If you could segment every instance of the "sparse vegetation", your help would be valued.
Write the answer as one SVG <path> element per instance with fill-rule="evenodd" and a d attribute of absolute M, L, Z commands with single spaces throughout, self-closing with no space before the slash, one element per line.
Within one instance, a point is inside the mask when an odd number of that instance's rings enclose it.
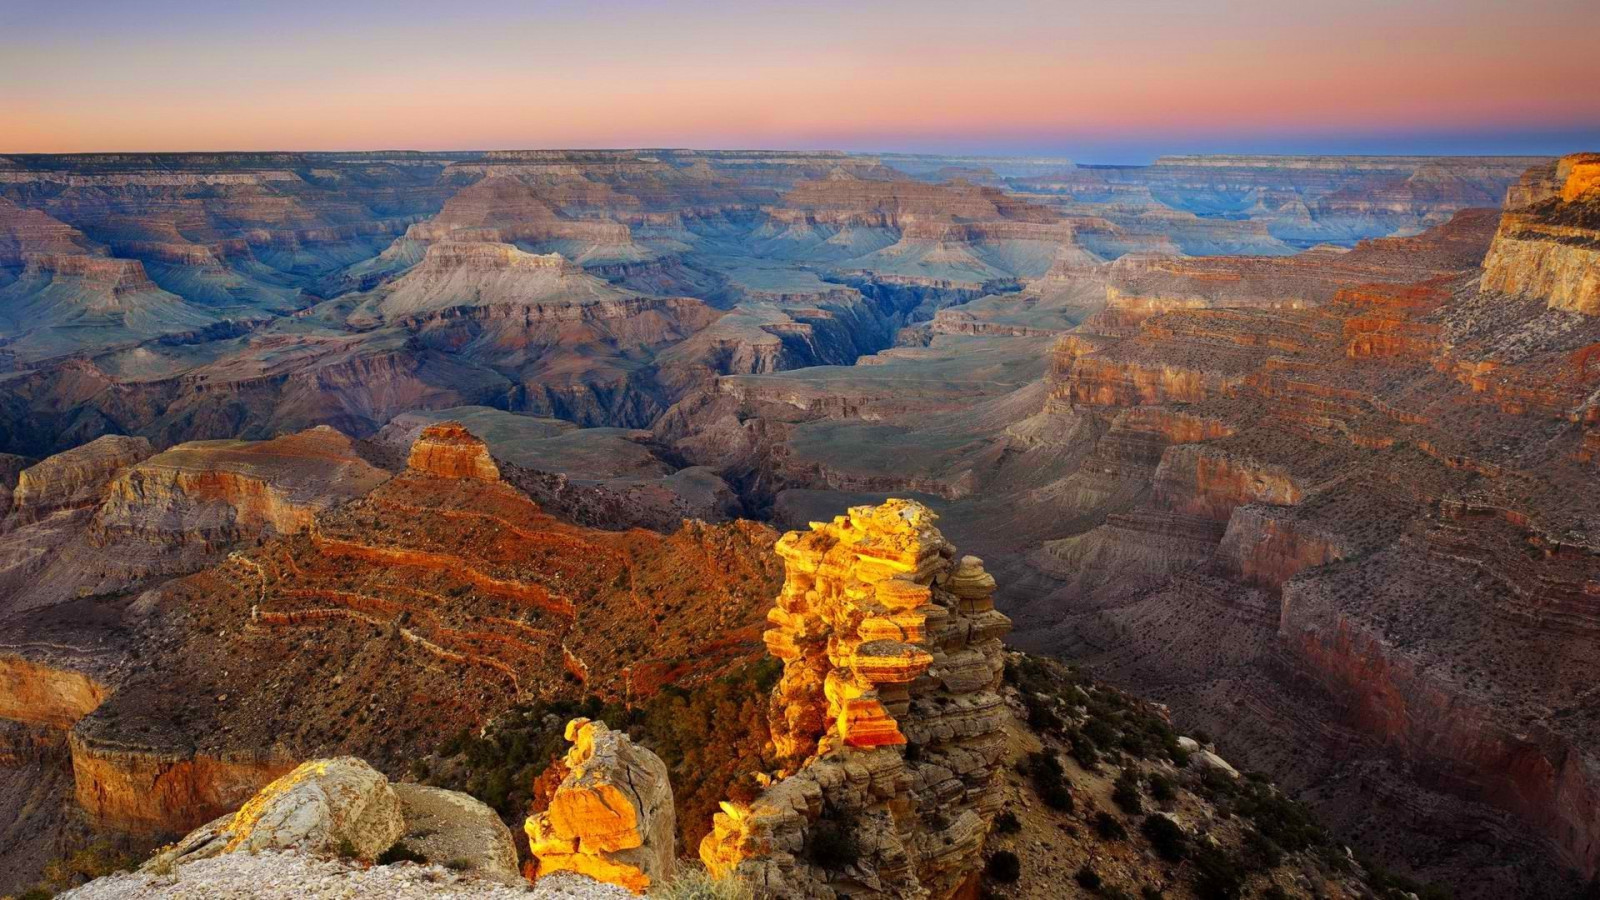
<path fill-rule="evenodd" d="M 1047 751 L 1040 751 L 1030 755 L 1027 762 L 1027 771 L 1040 798 L 1050 808 L 1064 812 L 1072 812 L 1076 806 L 1062 766 L 1058 758 L 1054 754 Z"/>
<path fill-rule="evenodd" d="M 986 873 L 989 878 L 997 882 L 1006 884 L 1015 883 L 1021 876 L 1021 865 L 1020 858 L 1013 852 L 1005 850 L 999 850 L 990 855 L 986 867 Z"/>
<path fill-rule="evenodd" d="M 1124 840 L 1127 836 L 1126 829 L 1118 819 L 1105 811 L 1101 811 L 1095 814 L 1092 820 L 1096 833 L 1102 840 Z"/>
<path fill-rule="evenodd" d="M 1163 859 L 1172 862 L 1180 861 L 1188 854 L 1188 836 L 1179 825 L 1170 818 L 1160 813 L 1146 817 L 1141 825 L 1141 832 L 1151 844 L 1156 853 Z"/>
<path fill-rule="evenodd" d="M 1123 811 L 1130 815 L 1140 815 L 1144 812 L 1138 777 L 1134 770 L 1125 768 L 1121 772 L 1113 787 L 1112 799 Z"/>
<path fill-rule="evenodd" d="M 734 877 L 716 878 L 699 865 L 681 864 L 677 873 L 668 881 L 650 887 L 650 895 L 653 900 L 752 900 L 753 892 L 749 885 Z"/>

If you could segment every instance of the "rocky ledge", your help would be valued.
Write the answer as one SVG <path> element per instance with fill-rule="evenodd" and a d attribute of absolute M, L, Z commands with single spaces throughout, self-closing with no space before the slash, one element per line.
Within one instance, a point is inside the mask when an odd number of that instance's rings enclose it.
<path fill-rule="evenodd" d="M 1532 294 L 1548 301 L 1549 308 L 1600 316 L 1600 154 L 1585 153 L 1566 156 L 1546 166 L 1534 168 L 1508 194 L 1505 213 L 1483 269 L 1482 288 L 1486 291 Z"/>

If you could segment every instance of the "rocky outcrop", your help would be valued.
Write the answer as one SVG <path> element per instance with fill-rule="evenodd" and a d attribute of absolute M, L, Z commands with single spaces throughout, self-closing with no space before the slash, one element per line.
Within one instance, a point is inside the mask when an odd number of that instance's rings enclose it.
<path fill-rule="evenodd" d="M 1508 193 L 1506 210 L 1485 264 L 1481 283 L 1483 290 L 1530 294 L 1546 300 L 1551 308 L 1591 315 L 1600 315 L 1600 154 L 1586 153 L 1566 156 L 1547 166 L 1534 169 Z"/>
<path fill-rule="evenodd" d="M 98 827 L 139 834 L 159 834 L 193 828 L 239 805 L 295 765 L 271 752 L 202 752 L 189 747 L 161 748 L 101 737 L 91 728 L 79 727 L 68 736 L 77 806 Z"/>
<path fill-rule="evenodd" d="M 126 540 L 206 551 L 243 539 L 299 532 L 309 527 L 320 510 L 362 495 L 389 476 L 357 456 L 348 437 L 326 426 L 261 442 L 227 440 L 191 442 L 164 451 L 123 472 L 111 485 L 92 525 L 94 541 L 103 547 Z"/>
<path fill-rule="evenodd" d="M 407 465 L 409 470 L 422 474 L 451 479 L 473 479 L 497 483 L 500 479 L 500 472 L 490 455 L 487 446 L 458 422 L 443 422 L 426 427 L 413 443 Z"/>
<path fill-rule="evenodd" d="M 144 865 L 146 870 L 169 868 L 177 864 L 224 854 L 295 850 L 318 856 L 345 856 L 372 861 L 399 840 L 406 831 L 399 799 L 386 777 L 359 759 L 346 757 L 308 761 L 267 785 L 238 810 L 191 833 Z"/>
<path fill-rule="evenodd" d="M 407 849 L 429 861 L 448 864 L 457 871 L 519 887 L 526 885 L 517 865 L 517 854 L 510 830 L 492 808 L 467 794 L 418 784 L 396 783 L 392 787 L 399 801 L 406 830 L 400 841 Z"/>
<path fill-rule="evenodd" d="M 59 510 L 98 504 L 109 482 L 124 469 L 149 457 L 152 451 L 150 442 L 144 438 L 107 435 L 68 451 L 53 456 L 21 472 L 12 495 L 11 513 L 14 522 L 33 521 Z"/>
<path fill-rule="evenodd" d="M 1000 797 L 991 789 L 1004 743 L 1005 710 L 997 693 L 1003 663 L 1000 643 L 1011 622 L 992 608 L 993 580 L 973 556 L 959 559 L 934 526 L 932 511 L 912 501 L 892 500 L 879 507 L 860 507 L 806 532 L 790 532 L 778 544 L 788 574 L 765 637 L 771 653 L 784 661 L 784 672 L 772 700 L 772 734 L 779 753 L 790 761 L 776 782 L 751 803 L 725 803 L 699 852 L 713 874 L 734 874 L 771 897 L 828 897 L 845 884 L 856 897 L 950 897 L 980 869 L 982 844 Z M 840 838 L 861 850 L 854 860 L 833 859 L 821 846 Z"/>
<path fill-rule="evenodd" d="M 88 675 L 76 671 L 37 663 L 12 655 L 0 655 L 0 718 L 59 729 L 69 728 L 101 704 L 109 692 L 107 688 Z"/>
<path fill-rule="evenodd" d="M 656 754 L 634 744 L 625 733 L 609 730 L 604 723 L 578 718 L 567 724 L 566 737 L 573 745 L 565 759 L 566 774 L 544 810 L 528 819 L 525 827 L 540 876 L 569 870 L 640 893 L 670 877 L 675 864 L 676 813 L 666 766 Z"/>

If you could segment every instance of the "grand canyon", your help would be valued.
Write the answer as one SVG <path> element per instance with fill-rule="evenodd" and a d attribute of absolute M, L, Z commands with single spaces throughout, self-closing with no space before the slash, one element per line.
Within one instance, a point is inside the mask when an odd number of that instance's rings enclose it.
<path fill-rule="evenodd" d="M 683 22 L 549 12 L 544 50 L 580 74 L 518 89 L 483 79 L 442 19 L 438 35 L 373 24 L 388 40 L 334 64 L 301 21 L 176 54 L 204 71 L 299 38 L 268 93 L 253 74 L 224 111 L 198 87 L 106 105 L 114 80 L 47 11 L 0 12 L 26 49 L 0 76 L 41 103 L 0 107 L 0 486 L 0 898 L 462 897 L 871 900 L 1592 898 L 1600 891 L 1600 714 L 1588 683 L 1600 655 L 1600 140 L 1537 138 L 1309 140 L 1285 153 L 1266 137 L 1085 143 L 1085 158 L 1008 138 L 1014 45 L 993 49 L 987 16 L 967 10 L 971 47 L 952 51 L 950 10 L 859 23 L 943 48 L 949 79 L 886 47 L 887 75 L 851 71 L 870 129 L 824 76 L 799 98 L 784 55 L 686 61 L 667 50 Z M 477 135 L 536 134 L 525 146 L 578 146 L 620 110 L 654 134 L 713 113 L 756 148 L 449 150 Z M 1113 124 L 1184 118 L 1127 72 L 1049 100 Z M 364 93 L 371 118 L 333 117 L 377 55 L 439 81 L 406 95 L 431 117 L 403 116 Z M 1587 124 L 1594 78 L 1541 80 L 1503 66 L 1504 96 Z M 177 76 L 126 49 L 154 23 L 211 28 L 154 10 L 105 12 L 106 52 L 166 86 Z M 1184 102 L 1213 118 L 1199 85 L 1274 111 L 1223 59 L 1200 55 Z M 908 91 L 939 129 L 998 121 L 981 142 L 943 146 L 885 112 Z M 532 131 L 450 133 L 525 103 L 564 111 Z M 1442 88 L 1408 69 L 1396 97 L 1499 95 L 1478 77 Z M 426 146 L 415 150 L 248 150 L 270 124 L 296 146 Z M 794 11 L 794 34 L 861 45 L 812 11 Z M 465 46 L 513 70 L 509 47 L 477 29 Z M 1468 55 L 1524 46 L 1521 25 L 1451 54 Z M 1185 45 L 1141 11 L 1153 47 Z M 744 25 L 688 15 L 722 42 Z M 626 41 L 575 43 L 575 22 Z M 659 111 L 630 93 L 657 76 Z M 330 8 L 327 28 L 367 27 Z M 757 116 L 736 82 L 764 92 Z"/>

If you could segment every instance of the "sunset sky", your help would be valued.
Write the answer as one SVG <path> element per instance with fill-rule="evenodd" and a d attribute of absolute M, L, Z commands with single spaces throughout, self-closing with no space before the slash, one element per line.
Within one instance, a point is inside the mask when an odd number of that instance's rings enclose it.
<path fill-rule="evenodd" d="M 1186 2 L 1039 0 L 737 2 L 344 0 L 0 0 L 0 152 L 173 150 L 686 146 L 1059 154 L 1090 161 L 1145 161 L 1162 151 L 1551 153 L 1600 148 L 1600 13 L 1595 0 L 1388 2 L 1369 0 Z"/>

